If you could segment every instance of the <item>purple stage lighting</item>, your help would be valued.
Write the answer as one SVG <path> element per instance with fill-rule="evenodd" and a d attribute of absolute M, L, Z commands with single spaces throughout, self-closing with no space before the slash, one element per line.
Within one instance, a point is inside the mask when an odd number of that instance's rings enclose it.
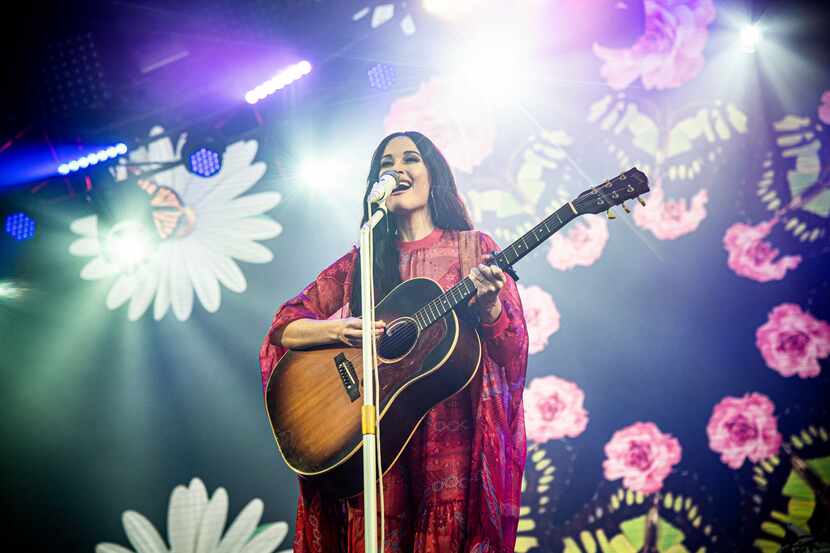
<path fill-rule="evenodd" d="M 191 154 L 188 159 L 188 167 L 192 173 L 205 178 L 210 177 L 219 172 L 222 166 L 222 156 L 217 152 L 204 147 L 201 147 Z"/>
<path fill-rule="evenodd" d="M 368 73 L 369 83 L 371 87 L 383 90 L 389 89 L 395 83 L 396 77 L 396 73 L 393 66 L 385 64 L 378 64 L 369 69 Z"/>
<path fill-rule="evenodd" d="M 122 143 L 118 144 L 83 156 L 69 162 L 60 164 L 57 170 L 59 174 L 64 175 L 83 169 L 96 164 L 116 157 L 125 154 L 128 150 L 126 144 Z"/>
<path fill-rule="evenodd" d="M 33 238 L 35 233 L 35 222 L 25 214 L 20 212 L 7 216 L 5 223 L 5 230 L 10 236 L 16 240 L 25 240 Z"/>
<path fill-rule="evenodd" d="M 284 69 L 272 78 L 249 91 L 245 95 L 245 100 L 250 104 L 254 104 L 308 74 L 312 71 L 312 65 L 307 61 L 302 61 Z"/>

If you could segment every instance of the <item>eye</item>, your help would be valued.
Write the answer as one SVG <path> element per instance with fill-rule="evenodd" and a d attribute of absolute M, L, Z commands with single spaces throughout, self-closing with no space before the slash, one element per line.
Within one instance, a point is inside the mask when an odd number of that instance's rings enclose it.
<path fill-rule="evenodd" d="M 406 156 L 404 160 L 407 162 L 416 163 L 420 161 L 420 159 L 419 157 L 414 155 Z"/>

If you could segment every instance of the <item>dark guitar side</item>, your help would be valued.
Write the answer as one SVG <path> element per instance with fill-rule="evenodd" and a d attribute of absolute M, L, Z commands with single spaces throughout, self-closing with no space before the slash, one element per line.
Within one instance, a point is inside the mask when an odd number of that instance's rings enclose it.
<path fill-rule="evenodd" d="M 286 463 L 300 476 L 314 481 L 324 492 L 337 497 L 349 497 L 362 492 L 361 414 L 362 400 L 362 354 L 360 349 L 337 346 L 324 346 L 303 350 L 290 350 L 283 356 L 270 376 L 265 396 L 266 408 L 278 447 Z M 391 363 L 379 362 L 379 400 L 382 473 L 391 468 L 422 419 L 431 408 L 465 387 L 475 375 L 481 354 L 481 343 L 474 326 L 451 311 L 443 320 L 428 327 L 419 337 L 413 350 L 401 360 Z M 441 287 L 430 279 L 416 278 L 399 284 L 376 307 L 376 319 L 391 322 L 403 316 L 410 316 L 422 306 L 443 293 Z M 348 396 L 335 363 L 335 357 L 341 353 L 351 362 L 360 385 L 360 397 L 353 401 Z"/>

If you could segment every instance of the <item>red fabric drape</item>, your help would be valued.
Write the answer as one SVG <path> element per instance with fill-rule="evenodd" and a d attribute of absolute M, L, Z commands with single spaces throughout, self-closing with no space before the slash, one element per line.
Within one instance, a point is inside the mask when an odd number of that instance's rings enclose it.
<path fill-rule="evenodd" d="M 522 400 L 527 360 L 527 332 L 516 284 L 508 277 L 500 296 L 503 307 L 501 316 L 492 324 L 482 326 L 483 357 L 477 375 L 469 387 L 435 407 L 422 422 L 398 462 L 384 476 L 385 524 L 385 551 L 424 553 L 508 553 L 514 549 L 519 513 L 521 480 L 526 450 Z M 309 482 L 300 480 L 294 553 L 363 552 L 362 497 L 339 501 L 322 497 Z M 354 248 L 324 271 L 297 296 L 278 309 L 259 353 L 263 385 L 284 350 L 270 342 L 268 336 L 300 318 L 322 319 L 348 316 L 352 270 L 358 254 Z M 401 278 L 429 277 L 447 289 L 462 279 L 458 232 L 438 229 L 422 240 L 399 243 Z M 482 255 L 499 249 L 490 236 L 478 232 Z"/>

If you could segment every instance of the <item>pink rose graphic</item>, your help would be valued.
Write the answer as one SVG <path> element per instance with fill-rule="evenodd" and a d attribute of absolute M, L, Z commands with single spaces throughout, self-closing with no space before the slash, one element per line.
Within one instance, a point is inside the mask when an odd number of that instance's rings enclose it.
<path fill-rule="evenodd" d="M 747 458 L 753 462 L 758 462 L 777 453 L 782 443 L 782 437 L 777 428 L 777 421 L 774 415 L 774 405 L 767 396 L 757 393 L 751 393 L 739 398 L 726 396 L 715 406 L 707 427 L 710 448 L 721 455 L 721 460 L 731 468 L 739 469 Z"/>
<path fill-rule="evenodd" d="M 605 479 L 612 480 L 623 478 L 623 487 L 636 492 L 652 493 L 661 489 L 665 479 L 681 458 L 681 448 L 677 439 L 670 435 L 662 433 L 653 422 L 637 422 L 616 432 L 604 448 L 607 459 L 603 463 Z"/>
<path fill-rule="evenodd" d="M 551 239 L 551 245 L 547 255 L 547 259 L 551 266 L 559 270 L 569 270 L 577 266 L 590 266 L 599 259 L 609 238 L 607 222 L 603 217 L 592 215 L 586 215 L 583 220 L 572 225 L 570 230 L 555 234 Z"/>
<path fill-rule="evenodd" d="M 540 444 L 550 440 L 577 436 L 585 430 L 588 422 L 587 411 L 583 408 L 584 392 L 574 383 L 552 375 L 532 380 L 529 387 L 524 390 L 525 423 L 528 439 Z"/>
<path fill-rule="evenodd" d="M 761 282 L 783 279 L 787 271 L 798 267 L 801 261 L 801 256 L 784 256 L 776 261 L 779 251 L 771 246 L 769 242 L 763 240 L 771 231 L 777 221 L 773 220 L 753 226 L 739 223 L 734 224 L 728 228 L 723 239 L 724 245 L 729 254 L 727 264 L 737 275 Z"/>
<path fill-rule="evenodd" d="M 479 103 L 471 100 L 468 93 L 451 81 L 440 79 L 433 79 L 422 85 L 414 95 L 397 99 L 392 105 L 384 121 L 385 130 L 389 133 L 404 130 L 417 130 L 432 140 L 442 152 L 451 166 L 462 171 L 469 173 L 493 152 L 495 139 L 495 124 L 490 111 Z"/>
<path fill-rule="evenodd" d="M 651 191 L 646 206 L 636 206 L 633 212 L 633 219 L 638 226 L 651 231 L 656 238 L 663 240 L 671 240 L 695 231 L 706 215 L 705 205 L 708 201 L 708 194 L 706 190 L 701 190 L 691 199 L 691 206 L 687 207 L 687 199 L 679 199 L 665 200 L 663 189 L 658 185 Z"/>
<path fill-rule="evenodd" d="M 768 367 L 787 377 L 797 374 L 802 378 L 818 376 L 821 370 L 818 359 L 827 357 L 830 353 L 830 324 L 816 319 L 795 304 L 785 303 L 774 308 L 769 314 L 768 321 L 756 330 L 756 345 L 760 351 Z"/>
<path fill-rule="evenodd" d="M 547 344 L 550 336 L 560 329 L 560 315 L 556 305 L 551 295 L 538 286 L 525 287 L 519 283 L 518 290 L 521 298 L 529 336 L 529 353 L 533 354 L 543 351 Z"/>
<path fill-rule="evenodd" d="M 821 99 L 821 103 L 818 108 L 818 115 L 820 120 L 824 123 L 830 125 L 830 90 L 823 92 Z"/>
<path fill-rule="evenodd" d="M 715 10 L 712 0 L 645 0 L 645 32 L 632 47 L 620 49 L 608 48 L 595 44 L 594 53 L 605 62 L 601 69 L 601 74 L 611 87 L 618 90 L 623 90 L 640 76 L 645 89 L 664 89 L 678 87 L 691 80 L 700 72 L 704 65 L 703 52 L 708 33 L 707 26 L 715 19 Z"/>

